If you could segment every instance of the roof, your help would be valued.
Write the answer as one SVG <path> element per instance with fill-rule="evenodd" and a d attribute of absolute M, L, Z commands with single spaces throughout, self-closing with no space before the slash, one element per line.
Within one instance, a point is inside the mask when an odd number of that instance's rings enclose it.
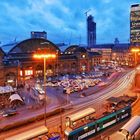
<path fill-rule="evenodd" d="M 56 43 L 56 47 L 57 45 L 61 51 L 62 52 L 63 52 L 70 46 L 68 44 L 62 43 Z"/>
<path fill-rule="evenodd" d="M 121 52 L 124 51 L 128 51 L 130 46 L 130 44 L 128 43 L 120 43 L 122 44 L 118 43 L 120 44 L 115 44 L 113 48 L 113 51 Z"/>
<path fill-rule="evenodd" d="M 54 44 L 48 40 L 41 38 L 29 38 L 31 39 L 27 39 L 20 42 L 13 47 L 9 52 L 9 54 L 16 53 L 27 53 L 36 51 L 39 47 L 40 49 L 44 48 L 42 49 L 47 48 L 48 48 L 53 51 L 54 51 L 58 50 L 60 53 L 60 49 Z"/>
<path fill-rule="evenodd" d="M 5 54 L 4 50 L 0 47 L 0 52 L 2 55 L 6 55 Z"/>
<path fill-rule="evenodd" d="M 40 127 L 36 127 L 27 131 L 25 131 L 16 135 L 6 138 L 5 140 L 18 140 L 16 139 L 21 140 L 25 140 L 30 139 L 34 137 L 36 137 L 42 134 L 44 134 L 48 132 L 48 128 L 47 130 L 46 126 L 38 126 Z"/>
<path fill-rule="evenodd" d="M 95 113 L 95 109 L 93 108 L 89 108 L 85 109 L 76 113 L 66 117 L 70 118 L 71 121 L 75 121 L 85 117 L 85 116 L 89 115 L 93 113 Z"/>
<path fill-rule="evenodd" d="M 19 100 L 23 102 L 22 98 L 17 94 L 13 94 L 9 97 L 10 101 L 11 102 L 17 100 Z"/>
<path fill-rule="evenodd" d="M 114 47 L 114 44 L 96 44 L 96 46 L 95 44 L 93 48 L 97 48 L 104 49 L 102 48 L 111 49 Z"/>
<path fill-rule="evenodd" d="M 109 102 L 111 102 L 117 104 L 122 101 L 121 100 L 120 98 L 113 97 L 111 97 L 106 100 Z"/>
<path fill-rule="evenodd" d="M 115 117 L 116 116 L 116 112 L 115 114 L 114 112 L 106 116 L 104 116 L 95 122 L 99 123 L 104 121 L 112 117 Z"/>
<path fill-rule="evenodd" d="M 1 47 L 4 51 L 4 52 L 8 53 L 12 48 L 16 46 L 19 42 L 13 42 L 6 44 L 1 46 Z"/>
<path fill-rule="evenodd" d="M 78 45 L 72 45 L 68 47 L 64 52 L 68 52 L 67 53 L 71 52 L 72 54 L 72 52 L 75 53 L 77 52 L 86 53 L 87 51 L 85 47 L 82 47 Z"/>
<path fill-rule="evenodd" d="M 87 52 L 86 48 L 82 47 L 77 47 L 79 48 L 76 48 L 75 52 L 87 53 L 85 52 Z"/>
<path fill-rule="evenodd" d="M 139 127 L 140 129 L 140 116 L 133 116 L 135 117 L 131 118 L 131 120 L 126 123 L 121 129 L 122 130 L 126 130 L 129 134 L 133 135 L 137 130 Z"/>
<path fill-rule="evenodd" d="M 67 47 L 65 51 L 63 52 L 75 52 L 76 48 L 80 47 L 77 45 L 72 45 L 68 47 Z"/>

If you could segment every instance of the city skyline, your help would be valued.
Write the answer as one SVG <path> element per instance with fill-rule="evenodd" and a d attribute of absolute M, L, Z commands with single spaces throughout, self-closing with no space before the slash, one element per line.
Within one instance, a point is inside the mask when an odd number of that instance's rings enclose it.
<path fill-rule="evenodd" d="M 61 0 L 60 1 L 54 0 L 48 1 L 50 0 L 44 0 L 40 1 L 34 0 L 14 0 L 12 1 L 6 0 L 0 3 L 1 8 L 0 13 L 1 18 L 0 23 L 0 29 L 1 31 L 0 40 L 2 44 L 10 42 L 14 40 L 20 41 L 25 39 L 30 38 L 30 31 L 46 31 L 48 35 L 48 39 L 56 43 L 63 42 L 73 44 L 87 44 L 86 34 L 87 36 L 86 25 L 86 17 L 85 12 L 90 10 L 87 15 L 92 14 L 97 25 L 97 43 L 114 43 L 114 38 L 118 37 L 121 42 L 129 42 L 130 24 L 130 8 L 131 4 L 139 3 L 137 0 L 133 0 L 129 3 L 127 0 L 123 1 L 119 0 L 115 2 L 111 0 L 102 0 L 97 3 L 97 0 L 94 1 L 90 0 L 86 1 L 82 0 L 73 1 L 73 3 L 69 0 L 65 1 Z"/>

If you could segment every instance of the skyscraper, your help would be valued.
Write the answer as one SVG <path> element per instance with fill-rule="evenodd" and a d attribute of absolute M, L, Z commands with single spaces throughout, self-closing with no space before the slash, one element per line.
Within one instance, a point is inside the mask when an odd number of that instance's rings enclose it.
<path fill-rule="evenodd" d="M 96 46 L 96 23 L 95 23 L 92 15 L 89 15 L 87 18 L 87 40 L 88 48 L 90 48 L 94 47 L 95 44 Z"/>
<path fill-rule="evenodd" d="M 135 5 L 131 5 L 130 20 L 130 44 L 133 46 L 139 46 L 140 44 L 140 4 L 133 4 Z"/>

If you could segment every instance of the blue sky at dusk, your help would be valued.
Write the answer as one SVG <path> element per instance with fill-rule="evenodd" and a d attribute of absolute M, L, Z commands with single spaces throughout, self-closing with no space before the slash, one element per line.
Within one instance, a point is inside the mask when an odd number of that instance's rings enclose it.
<path fill-rule="evenodd" d="M 84 13 L 89 9 L 90 9 L 88 14 L 92 14 L 97 25 L 97 43 L 110 43 L 114 42 L 114 38 L 117 37 L 119 38 L 120 42 L 128 42 L 129 36 L 129 22 L 130 8 L 131 4 L 134 4 L 140 2 L 137 0 L 0 0 L 0 41 L 3 43 L 13 41 L 15 38 L 20 41 L 21 40 L 26 39 L 30 37 L 30 31 L 47 31 L 49 40 L 55 43 L 64 42 L 66 43 L 77 44 L 81 43 L 84 44 L 86 43 L 86 17 Z M 81 42 L 79 41 L 81 37 Z"/>

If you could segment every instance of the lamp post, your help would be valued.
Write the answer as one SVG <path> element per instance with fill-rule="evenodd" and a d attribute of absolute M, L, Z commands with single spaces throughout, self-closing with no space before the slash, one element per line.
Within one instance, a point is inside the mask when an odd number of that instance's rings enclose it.
<path fill-rule="evenodd" d="M 139 48 L 133 48 L 132 47 L 131 52 L 134 53 L 134 57 L 135 67 L 137 64 L 137 54 L 138 52 L 139 54 L 140 50 Z"/>
<path fill-rule="evenodd" d="M 41 50 L 41 53 L 40 50 L 38 52 L 33 55 L 33 57 L 39 59 L 43 59 L 44 63 L 44 84 L 45 98 L 45 109 L 44 107 L 45 115 L 44 113 L 45 127 L 46 125 L 46 108 L 47 104 L 46 99 L 47 98 L 46 93 L 45 84 L 46 86 L 46 60 L 53 59 L 57 58 L 56 57 L 56 54 L 52 53 L 48 53 L 44 50 Z"/>

